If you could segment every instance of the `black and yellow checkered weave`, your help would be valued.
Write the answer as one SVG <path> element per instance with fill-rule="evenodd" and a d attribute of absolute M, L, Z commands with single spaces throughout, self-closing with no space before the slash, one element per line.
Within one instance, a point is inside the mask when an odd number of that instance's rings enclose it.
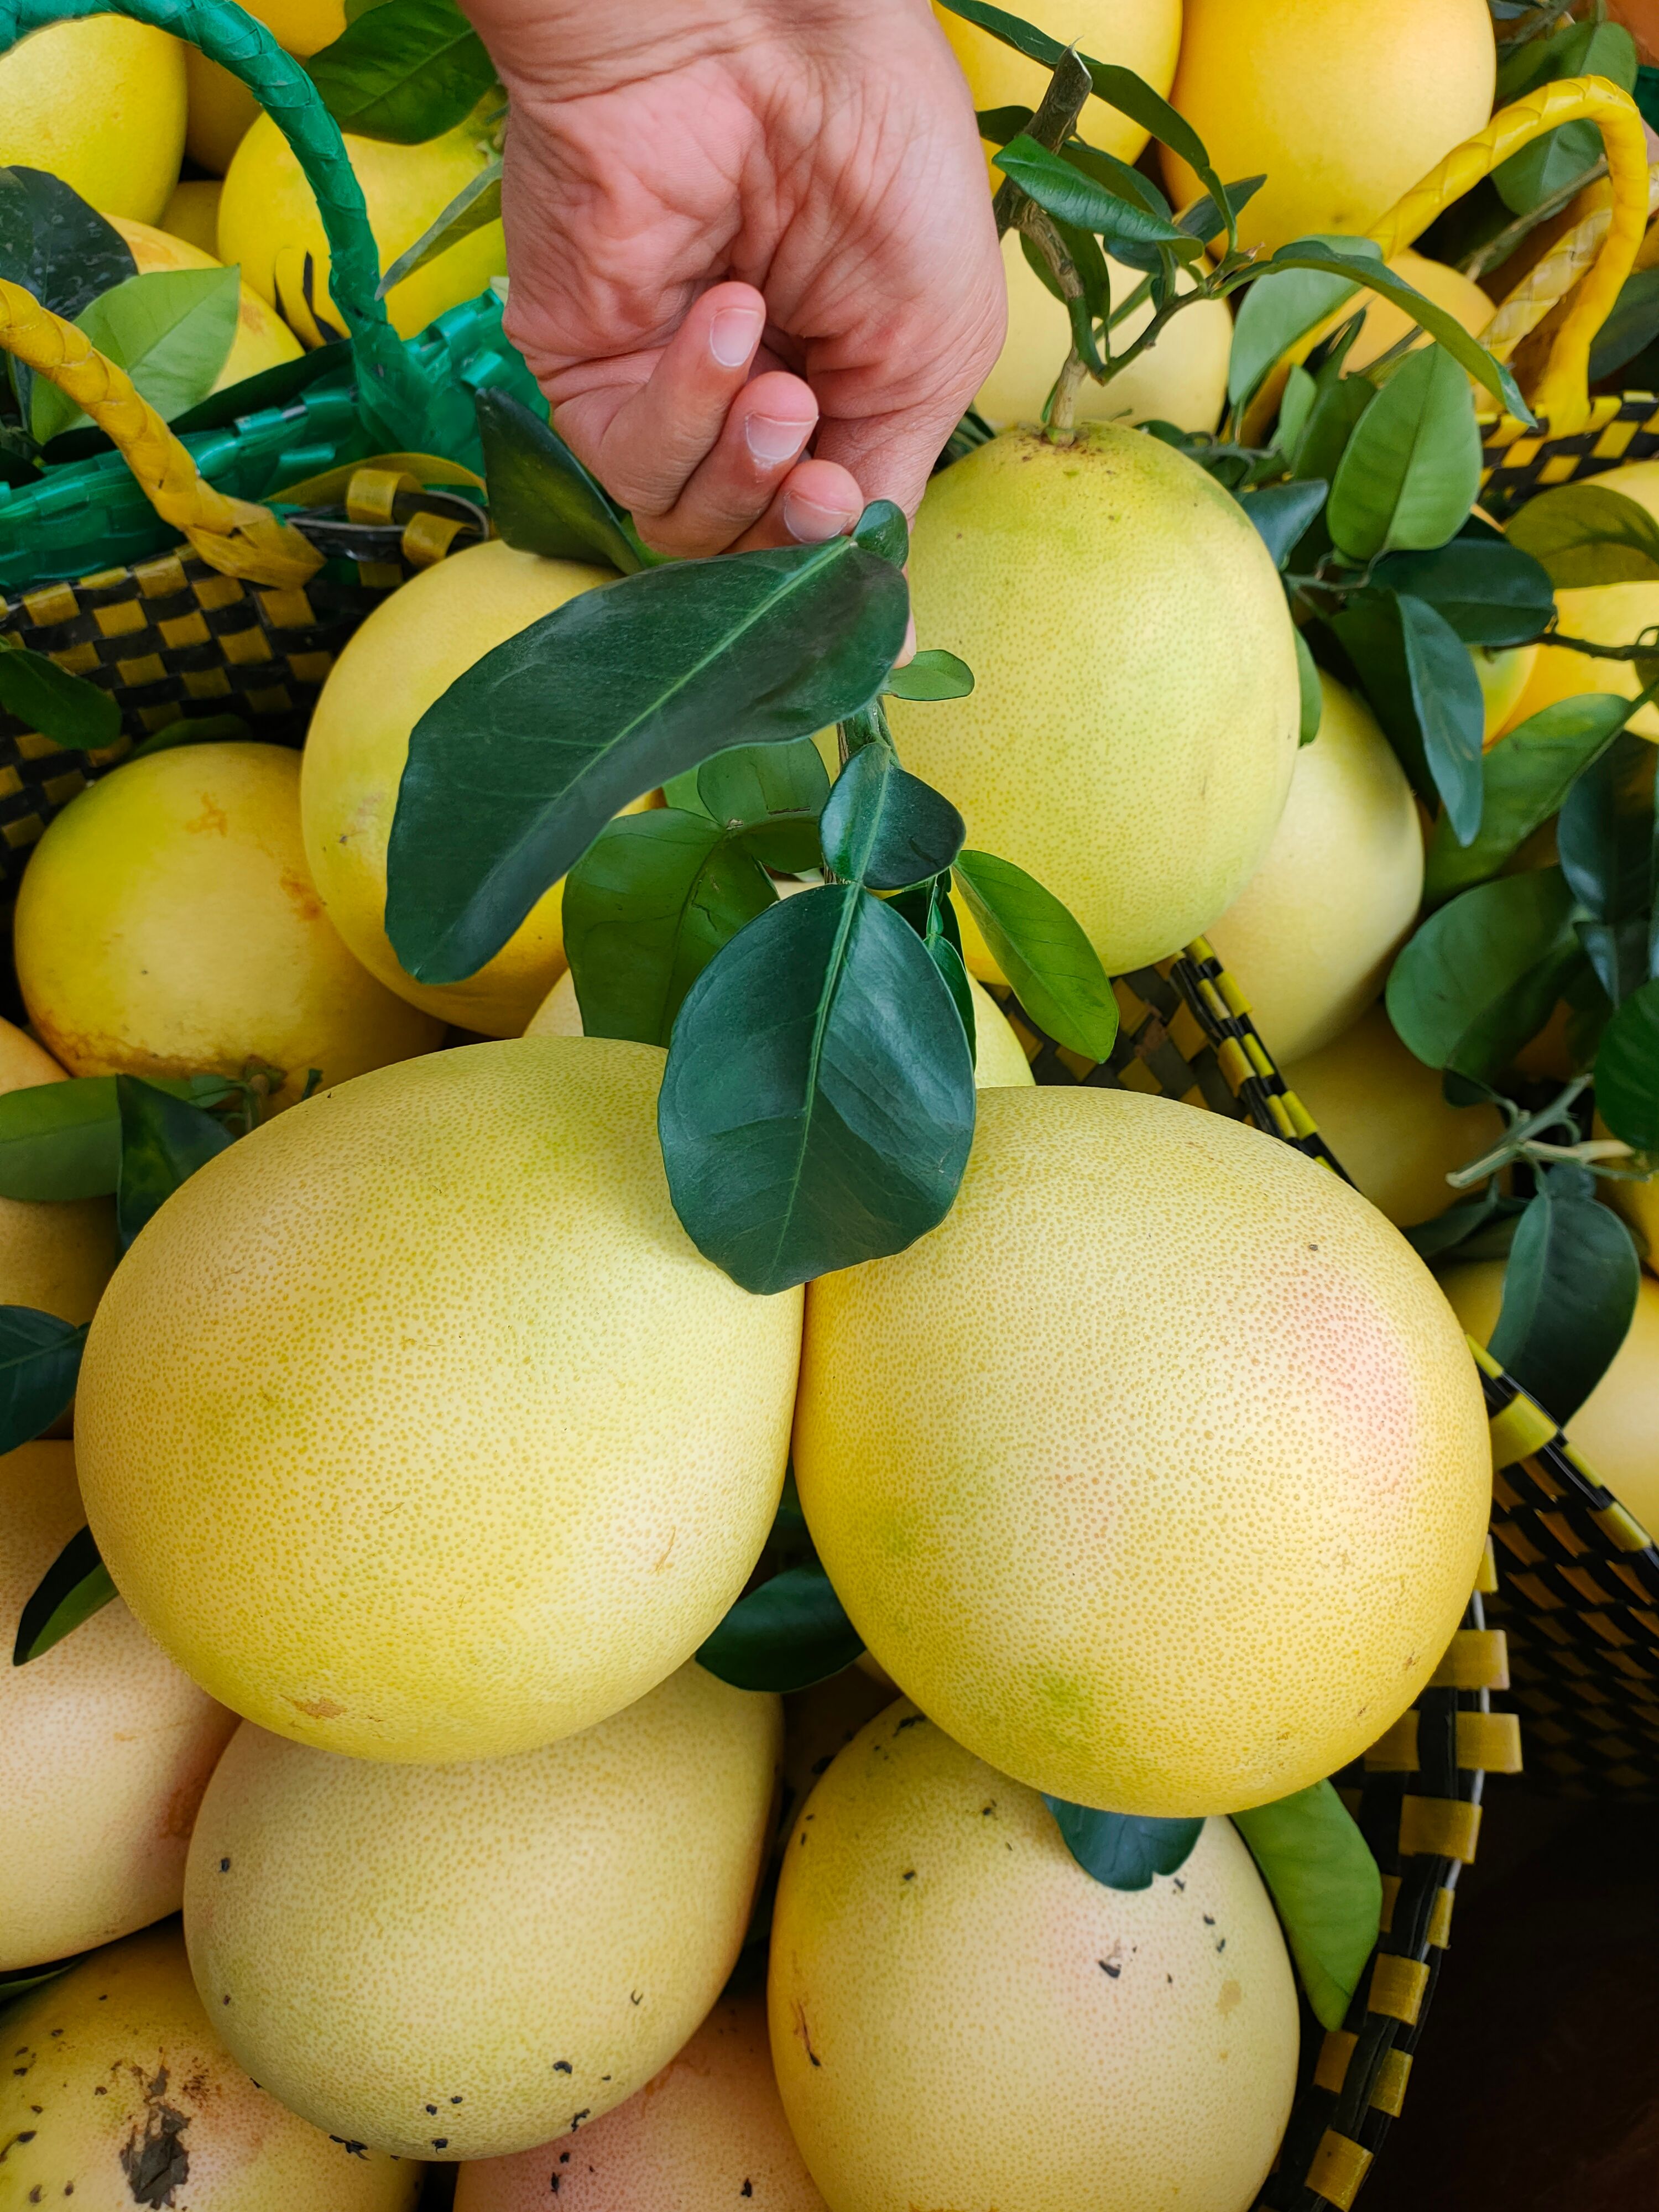
<path fill-rule="evenodd" d="M 1634 392 L 1593 398 L 1589 419 L 1582 431 L 1552 436 L 1546 424 L 1527 431 L 1511 418 L 1484 425 L 1481 506 L 1496 520 L 1501 522 L 1531 495 L 1659 454 L 1659 395 Z"/>

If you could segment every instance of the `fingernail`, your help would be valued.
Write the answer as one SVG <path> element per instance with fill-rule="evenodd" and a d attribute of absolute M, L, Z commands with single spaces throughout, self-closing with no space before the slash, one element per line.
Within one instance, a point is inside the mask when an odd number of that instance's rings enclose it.
<path fill-rule="evenodd" d="M 750 413 L 745 417 L 744 434 L 749 450 L 756 460 L 766 465 L 775 465 L 793 459 L 803 446 L 811 427 L 811 423 Z"/>
<path fill-rule="evenodd" d="M 823 543 L 843 534 L 855 518 L 841 510 L 826 507 L 792 490 L 784 494 L 781 512 L 785 526 L 798 543 L 811 544 Z"/>
<path fill-rule="evenodd" d="M 719 312 L 711 324 L 709 336 L 710 349 L 716 362 L 724 368 L 732 368 L 745 365 L 760 340 L 764 318 L 757 310 L 748 307 L 733 307 Z"/>

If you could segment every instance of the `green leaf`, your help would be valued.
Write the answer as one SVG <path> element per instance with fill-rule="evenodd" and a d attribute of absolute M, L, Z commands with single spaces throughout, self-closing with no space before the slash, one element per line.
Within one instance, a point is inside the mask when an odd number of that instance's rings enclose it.
<path fill-rule="evenodd" d="M 99 686 L 60 667 L 46 655 L 0 637 L 0 704 L 38 734 L 64 748 L 96 750 L 113 744 L 121 734 L 121 710 L 114 696 Z"/>
<path fill-rule="evenodd" d="M 726 945 L 690 989 L 674 1030 L 658 1110 L 663 1155 L 675 1210 L 699 1249 L 750 1291 L 770 1292 L 904 1248 L 945 1217 L 967 1160 L 975 1115 L 972 1058 L 948 989 L 916 933 L 872 895 L 853 884 L 830 884 L 777 903 Z"/>
<path fill-rule="evenodd" d="M 1540 562 L 1557 590 L 1659 578 L 1659 524 L 1636 501 L 1594 481 L 1563 485 L 1541 492 L 1527 501 L 1510 520 L 1506 532 L 1507 541 Z"/>
<path fill-rule="evenodd" d="M 1293 463 L 1320 390 L 1313 375 L 1301 363 L 1294 363 L 1288 371 L 1272 442 L 1288 465 Z"/>
<path fill-rule="evenodd" d="M 30 1990 L 59 1977 L 91 1954 L 87 1953 L 46 1965 L 0 1972 L 0 2008 L 3 2008 Z"/>
<path fill-rule="evenodd" d="M 1539 636 L 1554 614 L 1553 590 L 1547 572 L 1529 555 L 1503 539 L 1457 537 L 1437 549 L 1389 553 L 1371 573 L 1375 585 L 1427 601 L 1467 644 L 1500 647 L 1522 644 Z"/>
<path fill-rule="evenodd" d="M 1232 1815 L 1272 1894 L 1310 2004 L 1321 2024 L 1329 2031 L 1340 2028 L 1378 1937 L 1382 1899 L 1381 1873 L 1361 1833 L 1329 1781 L 1322 1781 L 1281 1801 Z"/>
<path fill-rule="evenodd" d="M 699 1664 L 725 1682 L 745 1691 L 786 1693 L 805 1688 L 841 1671 L 857 1659 L 864 1647 L 821 1565 L 811 1564 L 785 1569 L 738 1600 L 695 1655 Z"/>
<path fill-rule="evenodd" d="M 1455 1255 L 1459 1260 L 1507 1256 L 1516 1221 L 1527 1202 L 1504 1195 L 1495 1176 L 1478 1194 L 1454 1204 L 1439 1215 L 1402 1231 L 1420 1257 L 1431 1265 Z"/>
<path fill-rule="evenodd" d="M 812 739 L 772 745 L 732 747 L 710 757 L 691 776 L 697 807 L 730 830 L 744 830 L 743 848 L 768 867 L 794 874 L 821 864 L 818 819 L 830 789 L 829 774 Z"/>
<path fill-rule="evenodd" d="M 39 1657 L 118 1595 L 88 1528 L 83 1528 L 68 1540 L 21 1609 L 11 1661 L 18 1668 Z"/>
<path fill-rule="evenodd" d="M 1614 923 L 1646 915 L 1654 895 L 1654 802 L 1655 747 L 1626 730 L 1575 781 L 1562 807 L 1557 831 L 1559 857 L 1569 886 L 1595 921 Z M 1616 1004 L 1620 994 L 1609 990 Z"/>
<path fill-rule="evenodd" d="M 917 653 L 908 663 L 892 671 L 885 687 L 888 695 L 911 701 L 939 702 L 969 696 L 974 689 L 974 676 L 966 662 L 945 650 L 936 648 Z"/>
<path fill-rule="evenodd" d="M 1504 205 L 1516 214 L 1526 214 L 1555 197 L 1595 165 L 1603 154 L 1601 132 L 1594 122 L 1582 120 L 1545 134 L 1498 166 L 1491 179 Z M 1635 88 L 1638 64 L 1637 48 L 1629 31 L 1620 25 L 1599 22 L 1570 26 L 1544 43 L 1543 52 L 1528 56 L 1525 71 L 1529 88 L 1556 79 L 1593 76 L 1605 78 L 1628 93 Z"/>
<path fill-rule="evenodd" d="M 1149 1889 L 1155 1876 L 1174 1875 L 1190 1856 L 1204 1827 L 1203 1817 L 1167 1819 L 1122 1814 L 1079 1806 L 1044 1793 L 1044 1800 L 1073 1859 L 1097 1881 L 1115 1890 L 1133 1892 Z"/>
<path fill-rule="evenodd" d="M 120 1156 L 116 1192 L 118 1235 L 124 1250 L 182 1182 L 234 1141 L 228 1130 L 206 1113 L 142 1079 L 119 1074 L 113 1079 L 120 1129 Z"/>
<path fill-rule="evenodd" d="M 882 690 L 905 637 L 908 592 L 901 573 L 848 538 L 817 545 L 667 564 L 583 593 L 482 657 L 423 714 L 412 733 L 389 842 L 388 934 L 402 966 L 420 981 L 456 981 L 475 972 L 507 941 L 538 899 L 629 801 L 708 757 L 711 732 L 755 744 L 805 737 L 860 708 Z"/>
<path fill-rule="evenodd" d="M 1493 1357 L 1562 1425 L 1569 1424 L 1605 1373 L 1625 1340 L 1633 1314 L 1640 1282 L 1640 1264 L 1629 1231 L 1619 1216 L 1596 1199 L 1594 1176 L 1574 1161 L 1547 1169 L 1516 1229 L 1504 1277 L 1502 1308 L 1488 1346 Z"/>
<path fill-rule="evenodd" d="M 0 1196 L 32 1201 L 59 1201 L 113 1194 L 118 1186 L 120 1156 L 120 1122 L 114 1076 L 72 1079 L 0 1094 Z M 222 1103 L 232 1095 L 233 1086 L 221 1077 L 202 1075 L 182 1079 L 151 1079 L 155 1087 L 204 1109 Z"/>
<path fill-rule="evenodd" d="M 1000 146 L 1027 131 L 1036 112 L 1028 105 L 1012 104 L 976 112 L 975 121 L 981 138 Z"/>
<path fill-rule="evenodd" d="M 1229 209 L 1234 221 L 1267 180 L 1264 173 L 1227 183 L 1224 187 L 1225 207 L 1218 204 L 1215 197 L 1207 191 L 1177 218 L 1179 227 L 1207 245 L 1226 229 Z"/>
<path fill-rule="evenodd" d="M 1614 374 L 1646 349 L 1659 334 L 1659 270 L 1638 270 L 1626 279 L 1611 312 L 1591 344 L 1589 375 L 1592 384 Z"/>
<path fill-rule="evenodd" d="M 1106 1060 L 1117 1033 L 1119 1008 L 1098 955 L 1068 909 L 1025 872 L 993 854 L 966 849 L 958 854 L 952 872 L 994 958 L 1032 1019 L 1058 1042 L 1097 1063 Z"/>
<path fill-rule="evenodd" d="M 21 1306 L 0 1306 L 0 1455 L 43 1433 L 67 1410 L 72 1401 L 88 1328 L 71 1324 L 51 1314 Z"/>
<path fill-rule="evenodd" d="M 997 151 L 994 162 L 1035 202 L 1058 220 L 1081 230 L 1103 236 L 1115 248 L 1119 243 L 1167 245 L 1188 258 L 1202 251 L 1199 240 L 1140 202 L 1109 190 L 1024 134 Z"/>
<path fill-rule="evenodd" d="M 127 371 L 142 396 L 168 422 L 207 396 L 222 368 L 235 335 L 240 301 L 240 274 L 234 267 L 157 270 L 132 276 L 95 298 L 75 320 L 91 343 Z M 88 419 L 56 386 L 37 377 L 32 392 L 30 431 L 41 444 Z"/>
<path fill-rule="evenodd" d="M 1229 365 L 1228 398 L 1236 412 L 1243 408 L 1290 347 L 1326 322 L 1360 287 L 1353 276 L 1308 270 L 1295 277 L 1283 276 L 1271 285 L 1250 285 L 1239 305 Z"/>
<path fill-rule="evenodd" d="M 1426 763 L 1454 834 L 1462 842 L 1472 842 L 1480 829 L 1483 799 L 1482 755 L 1485 714 L 1484 695 L 1471 658 L 1455 631 L 1426 601 L 1396 593 L 1405 660 Z"/>
<path fill-rule="evenodd" d="M 923 936 L 924 946 L 946 984 L 961 1022 L 971 1055 L 976 1060 L 976 1014 L 968 974 L 957 944 L 935 927 Z M 950 913 L 949 902 L 934 897 L 932 914 L 936 917 L 941 910 Z"/>
<path fill-rule="evenodd" d="M 1528 426 L 1534 421 L 1510 372 L 1463 328 L 1455 317 L 1388 270 L 1374 242 L 1339 237 L 1311 237 L 1281 246 L 1261 269 L 1255 281 L 1260 283 L 1284 270 L 1315 270 L 1349 277 L 1401 308 L 1491 392 L 1516 419 Z"/>
<path fill-rule="evenodd" d="M 15 166 L 0 168 L 0 276 L 23 287 L 54 313 L 73 321 L 94 298 L 137 274 L 133 252 L 112 225 L 57 176 L 39 169 Z"/>
<path fill-rule="evenodd" d="M 908 561 L 909 541 L 908 523 L 903 511 L 893 501 L 883 499 L 872 502 L 864 509 L 852 533 L 853 543 L 901 569 Z"/>
<path fill-rule="evenodd" d="M 1322 370 L 1304 429 L 1297 443 L 1292 473 L 1299 480 L 1326 480 L 1334 478 L 1344 453 L 1361 421 L 1379 396 L 1376 387 L 1364 375 L 1326 377 Z"/>
<path fill-rule="evenodd" d="M 875 890 L 902 890 L 947 870 L 960 849 L 965 832 L 961 814 L 940 793 L 902 769 L 890 744 L 878 739 L 854 751 L 833 787 L 820 818 L 819 833 L 824 860 L 842 877 Z"/>
<path fill-rule="evenodd" d="M 665 808 L 619 817 L 603 830 L 567 878 L 562 908 L 564 939 L 586 1034 L 666 1046 L 682 1001 L 696 978 L 737 931 L 776 902 L 776 893 L 764 869 L 739 841 L 704 815 Z"/>
<path fill-rule="evenodd" d="M 1241 494 L 1238 501 L 1273 558 L 1276 566 L 1282 571 L 1298 541 L 1322 509 L 1328 488 L 1323 479 L 1311 478 L 1290 481 Z"/>
<path fill-rule="evenodd" d="M 1595 1090 L 1597 1107 L 1613 1135 L 1642 1152 L 1659 1152 L 1659 981 L 1650 981 L 1626 999 L 1615 1013 L 1601 1037 L 1595 1060 Z"/>
<path fill-rule="evenodd" d="M 1300 696 L 1298 746 L 1304 746 L 1313 742 L 1317 736 L 1322 717 L 1322 693 L 1316 665 L 1302 631 L 1297 629 L 1293 632 L 1297 653 Z"/>
<path fill-rule="evenodd" d="M 375 295 L 383 300 L 394 287 L 465 239 L 501 218 L 503 163 L 498 155 L 472 176 L 422 234 L 384 270 Z M 382 5 L 395 4 L 395 0 L 380 0 Z"/>
<path fill-rule="evenodd" d="M 330 112 L 343 129 L 359 136 L 403 144 L 420 144 L 462 123 L 495 80 L 495 68 L 481 40 L 452 0 L 388 0 L 349 24 L 339 40 L 310 56 L 306 65 Z"/>
<path fill-rule="evenodd" d="M 1574 779 L 1604 751 L 1632 712 L 1633 703 L 1607 694 L 1590 693 L 1559 701 L 1530 717 L 1483 755 L 1483 799 L 1480 832 L 1468 846 L 1459 846 L 1449 821 L 1437 819 L 1426 855 L 1425 903 L 1435 907 L 1468 886 L 1493 878 L 1534 831 L 1559 810 Z"/>
<path fill-rule="evenodd" d="M 1451 538 L 1467 517 L 1479 489 L 1482 453 L 1468 380 L 1449 354 L 1436 345 L 1408 356 L 1366 410 L 1346 447 L 1332 484 L 1327 510 L 1328 526 L 1337 548 L 1354 561 L 1367 562 L 1389 550 L 1437 548 Z"/>
<path fill-rule="evenodd" d="M 627 519 L 549 423 L 509 393 L 492 386 L 475 394 L 491 517 L 498 534 L 511 546 L 549 557 L 609 564 L 628 574 L 642 567 L 626 529 Z"/>
<path fill-rule="evenodd" d="M 1559 870 L 1553 867 L 1502 877 L 1465 891 L 1423 922 L 1395 960 L 1386 988 L 1386 1005 L 1394 1028 L 1410 1050 L 1425 1063 L 1486 1079 L 1503 1071 L 1520 1047 L 1541 1027 L 1555 1004 L 1564 966 L 1577 954 L 1571 925 L 1573 897 Z"/>

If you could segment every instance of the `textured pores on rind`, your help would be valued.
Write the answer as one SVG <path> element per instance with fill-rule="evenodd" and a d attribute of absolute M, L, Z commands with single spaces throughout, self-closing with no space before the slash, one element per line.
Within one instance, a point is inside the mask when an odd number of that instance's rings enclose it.
<path fill-rule="evenodd" d="M 784 2108 L 808 2166 L 834 2212 L 897 2212 L 945 2206 L 977 2212 L 1135 2212 L 1177 2204 L 1186 2212 L 1247 2212 L 1272 2162 L 1288 2114 L 1297 2061 L 1295 1987 L 1271 1903 L 1231 1823 L 1209 1820 L 1185 1867 L 1136 1893 L 1105 1888 L 1073 1862 L 1042 1799 L 966 1753 L 906 1703 L 882 1713 L 839 1755 L 812 1795 L 786 1848 L 773 1928 L 769 1996 L 773 2051 Z"/>
<path fill-rule="evenodd" d="M 1273 562 L 1241 508 L 1188 459 L 1140 431 L 1093 424 L 1069 447 L 1019 429 L 997 437 L 932 480 L 912 536 L 910 581 L 921 643 L 961 653 L 975 672 L 973 695 L 945 704 L 889 706 L 906 767 L 946 793 L 963 812 L 969 842 L 1022 866 L 1071 908 L 1112 973 L 1171 954 L 1226 909 L 1257 866 L 1285 804 L 1297 746 L 1300 699 L 1292 631 Z"/>
<path fill-rule="evenodd" d="M 233 1740 L 204 1802 L 187 1872 L 185 1925 L 203 2000 L 248 2071 L 318 2125 L 406 2154 L 454 2160 L 500 2156 L 579 2130 L 641 2088 L 690 2035 L 718 1995 L 740 1948 L 768 1832 L 781 1732 L 778 1700 L 733 1690 L 692 1664 L 632 1706 L 581 1735 L 518 1758 L 432 1769 L 339 1759 L 246 1728 Z"/>
<path fill-rule="evenodd" d="M 0 2203 L 9 2212 L 43 2203 L 70 2212 L 137 2212 L 140 2206 L 185 2212 L 410 2212 L 421 2188 L 422 2167 L 316 2130 L 250 2081 L 224 2047 L 194 1987 L 176 1922 L 113 1945 L 23 1998 L 3 2016 L 6 2063 L 0 2073 Z"/>
<path fill-rule="evenodd" d="M 0 1972 L 51 1961 L 111 1941 L 177 1910 L 182 1899 L 185 1850 L 200 1795 L 235 1722 L 165 1656 L 118 1598 L 25 1668 L 0 1664 Z M 27 1599 L 83 1519 L 70 1443 L 32 1442 L 0 1458 L 0 1616 L 8 1644 Z"/>
<path fill-rule="evenodd" d="M 722 1997 L 698 2032 L 663 2070 L 632 2098 L 571 2139 L 567 2136 L 508 2159 L 463 2166 L 459 2178 L 454 2212 L 544 2212 L 556 2198 L 555 2212 L 824 2212 L 823 2200 L 808 2174 L 784 2117 L 772 2066 L 764 1996 Z"/>
<path fill-rule="evenodd" d="M 810 1291 L 793 1456 L 801 1498 L 823 1563 L 869 1650 L 941 1727 L 1005 1771 L 1070 1801 L 1159 1816 L 1219 1812 L 1271 1801 L 1335 1771 L 1388 1728 L 1423 1686 L 1453 1633 L 1478 1569 L 1490 1501 L 1490 1447 L 1476 1371 L 1443 1295 L 1405 1240 L 1353 1191 L 1289 1147 L 1205 1110 L 1121 1091 L 986 1091 L 964 1183 L 946 1223 L 901 1255 L 820 1279 Z"/>
<path fill-rule="evenodd" d="M 739 1593 L 766 1538 L 781 1486 L 799 1353 L 800 1292 L 753 1297 L 699 1255 L 671 1211 L 654 1121 L 663 1054 L 618 1041 L 540 1039 L 472 1046 L 380 1072 L 303 1104 L 236 1145 L 190 1179 L 137 1240 L 101 1304 L 82 1368 L 77 1444 L 89 1520 L 117 1584 L 159 1642 L 224 1704 L 281 1734 L 362 1757 L 429 1760 L 504 1756 L 583 1728 L 641 1696 L 693 1652 Z"/>

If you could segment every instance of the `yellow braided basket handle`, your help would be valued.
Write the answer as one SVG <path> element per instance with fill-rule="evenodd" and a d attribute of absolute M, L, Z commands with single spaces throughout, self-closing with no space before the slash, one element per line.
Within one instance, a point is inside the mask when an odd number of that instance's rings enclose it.
<path fill-rule="evenodd" d="M 109 436 L 161 518 L 179 531 L 203 558 L 217 570 L 259 585 L 301 585 L 322 565 L 323 556 L 300 532 L 259 505 L 223 495 L 202 479 L 188 451 L 122 370 L 95 349 L 79 329 L 42 307 L 26 289 L 0 278 L 0 346 L 59 388 Z"/>

